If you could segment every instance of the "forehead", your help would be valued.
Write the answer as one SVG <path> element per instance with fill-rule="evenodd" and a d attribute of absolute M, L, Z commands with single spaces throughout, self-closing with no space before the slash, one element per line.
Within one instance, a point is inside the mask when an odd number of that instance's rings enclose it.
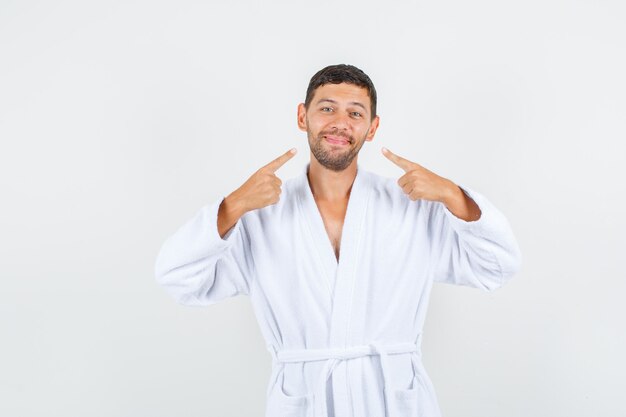
<path fill-rule="evenodd" d="M 313 96 L 312 103 L 315 104 L 322 99 L 331 99 L 340 103 L 357 102 L 363 104 L 369 111 L 370 107 L 370 99 L 366 88 L 357 86 L 353 84 L 343 83 L 338 84 L 326 84 L 321 86 L 316 89 Z"/>

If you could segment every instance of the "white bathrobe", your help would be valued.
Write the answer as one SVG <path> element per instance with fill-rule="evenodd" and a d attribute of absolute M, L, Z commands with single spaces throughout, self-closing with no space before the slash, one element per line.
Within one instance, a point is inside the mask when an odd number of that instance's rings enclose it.
<path fill-rule="evenodd" d="M 239 294 L 249 295 L 261 330 L 273 359 L 271 376 L 267 390 L 266 417 L 439 417 L 440 413 L 434 388 L 421 362 L 421 335 L 432 284 L 438 282 L 470 286 L 489 291 L 496 289 L 519 270 L 521 263 L 520 250 L 506 218 L 482 195 L 466 187 L 460 188 L 480 206 L 482 214 L 478 221 L 468 222 L 458 218 L 441 203 L 424 200 L 411 201 L 398 185 L 396 178 L 387 178 L 364 170 L 358 164 L 344 222 L 338 262 L 307 180 L 308 163 L 299 176 L 284 181 L 279 203 L 247 212 L 222 239 L 217 231 L 217 214 L 222 198 L 206 206 L 163 243 L 155 265 L 157 280 L 178 302 L 185 305 L 206 306 Z"/>

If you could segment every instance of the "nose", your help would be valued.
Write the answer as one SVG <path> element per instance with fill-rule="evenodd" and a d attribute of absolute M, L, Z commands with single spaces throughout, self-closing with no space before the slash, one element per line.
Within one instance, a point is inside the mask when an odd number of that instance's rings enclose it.
<path fill-rule="evenodd" d="M 348 114 L 347 114 L 343 112 L 337 112 L 331 124 L 332 127 L 339 130 L 349 130 L 351 121 Z"/>

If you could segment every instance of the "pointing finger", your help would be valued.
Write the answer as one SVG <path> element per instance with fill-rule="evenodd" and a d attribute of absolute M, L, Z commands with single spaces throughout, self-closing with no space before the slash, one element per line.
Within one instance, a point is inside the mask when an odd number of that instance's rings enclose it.
<path fill-rule="evenodd" d="M 293 148 L 288 151 L 269 163 L 263 167 L 273 173 L 277 170 L 297 153 L 297 148 Z"/>
<path fill-rule="evenodd" d="M 412 168 L 413 163 L 410 161 L 395 154 L 386 148 L 382 147 L 382 151 L 385 157 L 386 157 L 391 161 L 402 169 L 406 172 L 410 171 Z"/>

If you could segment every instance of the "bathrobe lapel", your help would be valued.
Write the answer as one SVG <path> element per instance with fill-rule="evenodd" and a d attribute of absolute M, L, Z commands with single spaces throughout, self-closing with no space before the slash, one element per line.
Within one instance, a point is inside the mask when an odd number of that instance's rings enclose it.
<path fill-rule="evenodd" d="M 330 324 L 328 346 L 334 348 L 344 348 L 349 345 L 350 329 L 354 289 L 357 282 L 356 272 L 361 247 L 367 204 L 371 190 L 368 174 L 357 165 L 357 173 L 351 189 L 341 237 L 339 261 L 337 262 L 331 242 L 326 232 L 321 214 L 316 204 L 308 182 L 307 174 L 309 163 L 301 176 L 299 199 L 302 211 L 310 229 L 315 249 L 323 276 L 319 278 L 326 281 L 331 299 Z M 345 388 L 348 384 L 346 378 L 345 361 L 341 361 L 332 375 L 332 398 L 337 415 L 350 415 L 350 405 Z"/>

